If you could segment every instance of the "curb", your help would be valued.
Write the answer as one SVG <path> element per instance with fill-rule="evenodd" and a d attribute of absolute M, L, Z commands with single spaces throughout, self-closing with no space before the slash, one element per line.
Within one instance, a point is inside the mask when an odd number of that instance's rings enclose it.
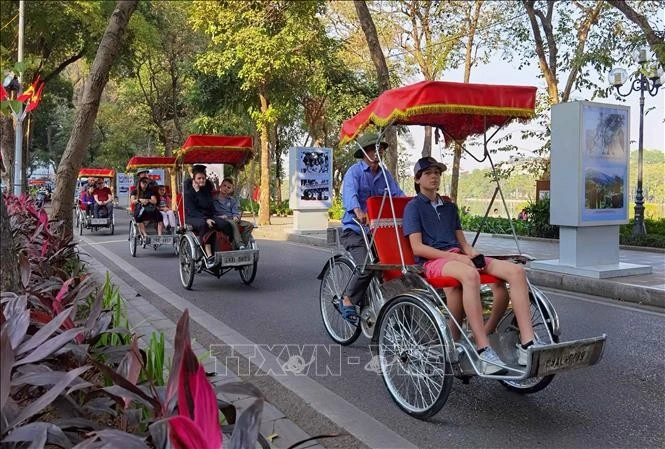
<path fill-rule="evenodd" d="M 651 306 L 665 310 L 665 291 L 653 288 L 616 282 L 606 279 L 599 279 L 552 272 L 527 268 L 529 280 L 536 286 L 549 288 L 576 293 L 580 293 L 634 304 Z M 321 247 L 327 247 L 327 241 L 325 237 L 304 233 L 287 233 L 287 241 Z M 541 241 L 558 242 L 557 240 L 537 238 L 533 238 Z M 513 238 L 510 236 L 496 235 L 505 238 Z"/>
<path fill-rule="evenodd" d="M 590 295 L 598 297 L 616 300 L 623 302 L 656 307 L 665 311 L 665 291 L 653 288 L 616 282 L 606 279 L 597 279 L 533 269 L 527 267 L 528 279 L 537 286 Z"/>
<path fill-rule="evenodd" d="M 665 253 L 665 248 L 649 247 L 641 246 L 623 245 L 619 245 L 620 249 L 635 251 L 653 252 L 660 253 Z M 525 236 L 517 236 L 518 240 L 531 241 L 554 243 L 558 243 L 560 239 L 554 239 L 537 237 Z M 485 234 L 493 237 L 491 238 L 513 239 L 513 235 L 501 234 Z"/>
<path fill-rule="evenodd" d="M 95 280 L 103 286 L 105 273 L 108 273 L 112 282 L 119 290 L 120 295 L 125 302 L 127 319 L 131 330 L 139 336 L 139 347 L 146 348 L 149 344 L 150 338 L 153 332 L 163 332 L 165 343 L 165 360 L 171 360 L 174 347 L 174 341 L 176 329 L 176 324 L 129 285 L 114 273 L 108 270 L 96 259 L 87 253 L 83 258 Z M 279 449 L 286 448 L 312 437 L 287 418 L 285 414 L 268 402 L 264 401 L 260 430 L 264 436 L 277 435 L 270 443 L 271 448 Z M 231 382 L 244 382 L 241 378 L 211 355 L 208 350 L 195 340 L 192 340 L 192 349 L 200 360 L 206 373 L 215 373 L 209 379 L 213 386 Z M 242 410 L 251 404 L 247 397 L 217 393 L 219 398 L 236 406 L 239 416 Z M 298 446 L 304 449 L 325 449 L 314 440 Z M 226 375 L 218 375 L 221 371 Z M 169 371 L 166 366 L 165 372 Z"/>

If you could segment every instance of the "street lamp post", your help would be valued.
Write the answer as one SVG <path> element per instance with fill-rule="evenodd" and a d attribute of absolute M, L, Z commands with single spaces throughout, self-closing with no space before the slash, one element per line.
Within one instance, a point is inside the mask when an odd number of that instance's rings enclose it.
<path fill-rule="evenodd" d="M 640 92 L 640 104 L 638 150 L 638 175 L 634 210 L 635 222 L 633 228 L 633 236 L 646 235 L 644 220 L 643 174 L 643 131 L 645 91 L 652 97 L 656 95 L 662 83 L 661 77 L 663 72 L 657 63 L 649 63 L 648 52 L 646 48 L 638 48 L 633 55 L 635 61 L 639 64 L 639 68 L 636 70 L 634 79 L 629 89 L 625 94 L 620 91 L 621 86 L 628 80 L 628 75 L 625 69 L 619 68 L 615 68 L 610 71 L 609 78 L 610 84 L 615 87 L 617 94 L 622 97 L 628 97 L 633 91 Z"/>

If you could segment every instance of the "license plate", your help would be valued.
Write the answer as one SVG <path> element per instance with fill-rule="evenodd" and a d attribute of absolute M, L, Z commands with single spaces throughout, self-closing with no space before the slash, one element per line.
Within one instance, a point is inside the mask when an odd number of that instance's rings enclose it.
<path fill-rule="evenodd" d="M 108 223 L 108 219 L 106 218 L 93 218 L 90 220 L 90 224 L 93 225 L 107 225 Z"/>
<path fill-rule="evenodd" d="M 239 266 L 246 265 L 250 264 L 254 262 L 254 251 L 242 250 L 244 251 L 237 251 L 222 253 L 217 253 L 221 255 L 221 260 L 222 266 Z"/>
<path fill-rule="evenodd" d="M 537 354 L 534 354 L 534 361 L 537 367 L 536 371 L 538 376 L 546 375 L 561 371 L 584 367 L 592 365 L 596 363 L 600 360 L 602 354 L 605 338 L 604 336 L 590 339 L 581 340 L 559 344 L 553 347 L 548 347 L 541 350 L 536 350 Z"/>
<path fill-rule="evenodd" d="M 172 244 L 173 242 L 172 237 L 170 236 L 152 236 L 150 239 L 152 244 Z"/>

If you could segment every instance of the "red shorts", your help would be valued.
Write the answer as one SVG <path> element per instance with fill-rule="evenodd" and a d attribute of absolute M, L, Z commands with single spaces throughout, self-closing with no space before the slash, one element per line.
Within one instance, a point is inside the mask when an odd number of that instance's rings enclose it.
<path fill-rule="evenodd" d="M 442 276 L 442 271 L 446 263 L 450 262 L 453 259 L 440 258 L 438 259 L 429 260 L 423 264 L 426 279 L 427 278 L 434 278 Z M 453 253 L 458 254 L 462 253 L 460 249 L 456 247 L 446 251 Z M 492 262 L 493 258 L 485 256 L 486 267 Z"/>

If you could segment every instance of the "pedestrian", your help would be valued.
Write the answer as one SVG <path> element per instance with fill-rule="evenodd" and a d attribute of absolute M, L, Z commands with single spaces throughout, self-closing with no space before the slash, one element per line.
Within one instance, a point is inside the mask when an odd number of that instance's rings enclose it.
<path fill-rule="evenodd" d="M 527 283 L 524 269 L 519 265 L 506 261 L 483 256 L 467 242 L 461 227 L 457 206 L 438 195 L 441 176 L 446 167 L 429 156 L 418 160 L 414 169 L 415 185 L 417 196 L 408 203 L 405 209 L 403 221 L 404 235 L 408 238 L 417 262 L 423 264 L 426 278 L 446 276 L 453 277 L 462 284 L 462 289 L 447 289 L 446 294 L 448 307 L 455 320 L 460 323 L 465 313 L 473 335 L 484 373 L 495 374 L 504 370 L 505 364 L 491 347 L 483 318 L 480 297 L 480 273 L 486 273 L 508 282 L 511 287 L 510 296 L 520 332 L 520 342 L 516 345 L 517 364 L 526 365 L 527 348 L 542 345 L 536 338 L 532 327 Z M 451 323 L 450 328 L 454 338 L 459 337 L 458 327 Z M 503 310 L 493 310 L 491 320 L 503 314 Z"/>
<path fill-rule="evenodd" d="M 405 196 L 386 167 L 379 164 L 379 156 L 389 145 L 375 133 L 368 133 L 356 140 L 359 147 L 353 155 L 358 161 L 349 167 L 343 178 L 342 195 L 342 201 L 345 212 L 342 218 L 342 232 L 340 236 L 340 242 L 352 256 L 358 267 L 354 272 L 350 281 L 343 294 L 343 303 L 341 309 L 342 317 L 353 324 L 357 324 L 360 319 L 355 306 L 359 306 L 370 283 L 372 275 L 369 271 L 361 272 L 362 267 L 366 262 L 368 252 L 359 225 L 367 225 L 367 200 L 370 196 L 383 195 L 388 187 L 392 196 Z"/>

